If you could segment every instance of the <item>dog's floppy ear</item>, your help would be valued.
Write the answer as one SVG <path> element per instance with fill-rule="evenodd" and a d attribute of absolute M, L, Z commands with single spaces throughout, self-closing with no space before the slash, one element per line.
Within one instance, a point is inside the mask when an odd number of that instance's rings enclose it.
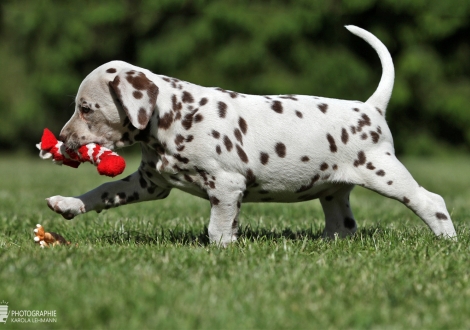
<path fill-rule="evenodd" d="M 141 130 L 145 129 L 154 111 L 159 91 L 158 87 L 142 72 L 134 70 L 122 70 L 109 84 L 114 91 L 133 126 Z"/>

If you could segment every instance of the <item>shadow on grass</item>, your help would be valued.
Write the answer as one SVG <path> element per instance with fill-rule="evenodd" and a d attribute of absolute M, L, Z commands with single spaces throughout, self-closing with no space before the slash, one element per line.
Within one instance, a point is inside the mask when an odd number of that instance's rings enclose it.
<path fill-rule="evenodd" d="M 95 243 L 99 242 L 107 244 L 124 244 L 147 245 L 159 245 L 163 244 L 182 245 L 191 245 L 206 246 L 210 244 L 206 226 L 201 231 L 189 231 L 181 229 L 169 230 L 162 229 L 149 233 L 144 233 L 137 230 L 117 231 L 96 238 Z M 303 230 L 294 230 L 287 228 L 280 231 L 267 228 L 252 228 L 250 225 L 239 228 L 238 235 L 239 239 L 244 239 L 250 241 L 271 241 L 275 242 L 284 239 L 296 241 L 311 240 L 319 240 L 322 236 L 322 230 L 314 231 L 312 228 Z"/>
<path fill-rule="evenodd" d="M 93 243 L 102 243 L 114 245 L 128 245 L 130 244 L 141 245 L 210 246 L 207 227 L 204 228 L 191 231 L 177 228 L 173 230 L 169 229 L 160 229 L 151 233 L 137 230 L 122 231 L 116 231 L 109 234 L 96 237 Z M 313 241 L 322 239 L 322 234 L 323 230 L 304 229 L 294 230 L 287 228 L 279 230 L 268 228 L 253 228 L 249 225 L 239 228 L 238 237 L 239 241 L 243 240 L 253 242 L 268 242 L 277 243 L 285 240 L 296 241 Z M 410 238 L 424 236 L 420 227 L 409 231 L 405 234 L 401 231 L 394 229 L 385 228 L 379 224 L 358 229 L 355 235 L 345 239 L 374 241 L 377 237 L 387 240 L 395 239 L 406 236 Z"/>

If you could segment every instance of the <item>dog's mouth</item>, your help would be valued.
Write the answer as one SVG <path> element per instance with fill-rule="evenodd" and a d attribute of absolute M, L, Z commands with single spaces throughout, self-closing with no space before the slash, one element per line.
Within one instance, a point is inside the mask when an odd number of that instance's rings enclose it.
<path fill-rule="evenodd" d="M 64 141 L 64 146 L 65 146 L 67 150 L 72 150 L 76 151 L 81 146 L 79 142 L 74 140 L 69 140 L 65 142 Z"/>
<path fill-rule="evenodd" d="M 114 144 L 108 141 L 92 141 L 84 143 L 80 143 L 79 141 L 75 140 L 65 141 L 64 145 L 66 149 L 75 151 L 79 149 L 81 147 L 93 143 L 102 147 L 104 147 L 111 150 L 114 150 Z"/>

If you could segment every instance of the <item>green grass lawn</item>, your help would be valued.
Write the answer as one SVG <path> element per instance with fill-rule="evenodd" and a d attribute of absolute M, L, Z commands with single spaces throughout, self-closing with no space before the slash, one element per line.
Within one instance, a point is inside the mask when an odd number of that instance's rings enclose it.
<path fill-rule="evenodd" d="M 404 159 L 405 164 L 422 186 L 444 197 L 459 235 L 459 242 L 436 239 L 422 221 L 401 204 L 360 188 L 353 190 L 351 202 L 360 229 L 354 238 L 328 241 L 319 238 L 323 225 L 323 214 L 318 201 L 295 204 L 244 204 L 241 215 L 241 236 L 238 243 L 224 250 L 208 245 L 206 233 L 210 208 L 208 202 L 174 190 L 166 200 L 131 205 L 106 211 L 100 214 L 92 213 L 67 221 L 47 208 L 44 198 L 57 194 L 72 196 L 89 190 L 110 179 L 98 175 L 94 167 L 86 163 L 78 169 L 57 166 L 37 158 L 16 157 L 2 155 L 0 160 L 0 302 L 7 301 L 10 310 L 56 310 L 57 322 L 50 324 L 13 324 L 10 317 L 0 328 L 37 329 L 103 328 L 118 329 L 330 329 L 343 328 L 418 329 L 470 329 L 470 228 L 467 223 L 470 213 L 470 159 L 463 157 L 439 159 Z M 33 228 L 40 222 L 46 229 L 60 233 L 75 244 L 71 246 L 41 249 L 33 243 Z M 126 173 L 134 172 L 140 160 L 130 157 Z"/>

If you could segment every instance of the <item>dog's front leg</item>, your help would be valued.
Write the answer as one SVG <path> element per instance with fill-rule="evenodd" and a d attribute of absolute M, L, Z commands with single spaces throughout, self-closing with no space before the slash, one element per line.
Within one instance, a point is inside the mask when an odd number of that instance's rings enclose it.
<path fill-rule="evenodd" d="M 72 197 L 54 196 L 46 199 L 48 207 L 60 214 L 67 219 L 71 219 L 76 216 L 93 210 L 99 212 L 105 209 L 127 204 L 145 201 L 161 199 L 167 197 L 170 192 L 171 188 L 161 188 L 145 178 L 140 169 L 131 175 L 121 180 L 106 183 L 80 196 Z"/>
<path fill-rule="evenodd" d="M 208 192 L 211 208 L 210 222 L 208 230 L 210 242 L 225 247 L 229 244 L 237 240 L 238 224 L 238 216 L 245 186 L 244 177 L 242 177 L 243 181 L 237 184 L 236 178 L 232 178 L 232 180 L 224 182 L 218 177 L 217 179 L 216 188 Z"/>

